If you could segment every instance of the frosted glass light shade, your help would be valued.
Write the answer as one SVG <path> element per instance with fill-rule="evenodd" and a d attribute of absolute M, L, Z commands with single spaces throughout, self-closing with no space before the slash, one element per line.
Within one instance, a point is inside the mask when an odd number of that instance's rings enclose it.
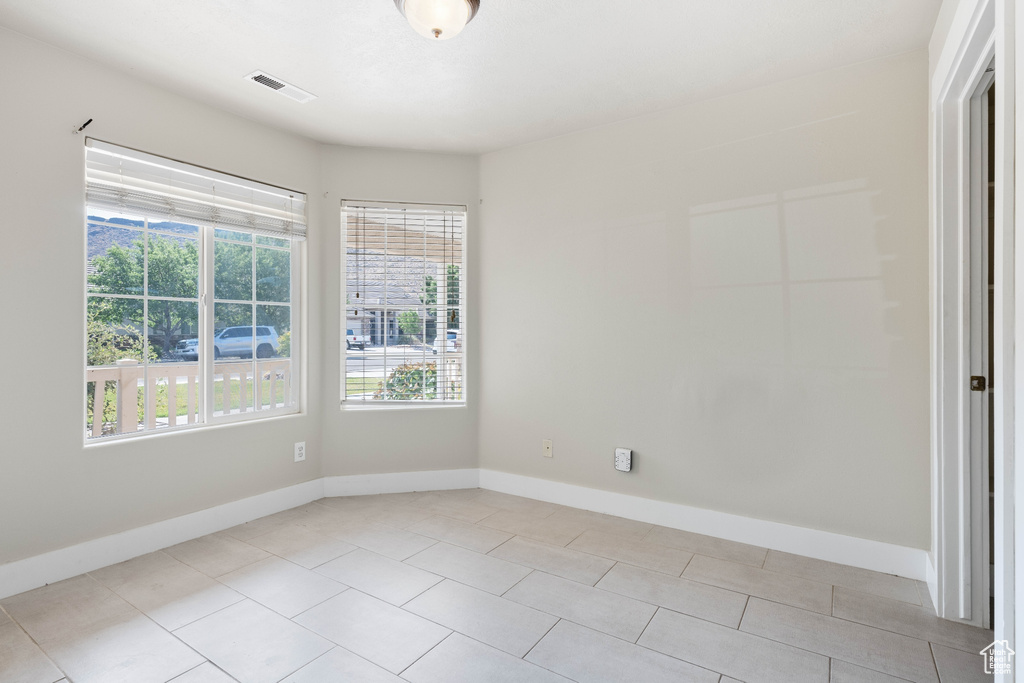
<path fill-rule="evenodd" d="M 446 40 L 458 34 L 475 15 L 479 6 L 479 0 L 395 0 L 397 8 L 403 13 L 414 30 L 426 37 L 438 40 Z"/>

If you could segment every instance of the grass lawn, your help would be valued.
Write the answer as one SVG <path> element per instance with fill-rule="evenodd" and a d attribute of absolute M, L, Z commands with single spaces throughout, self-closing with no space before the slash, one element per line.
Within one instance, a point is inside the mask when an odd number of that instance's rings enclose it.
<path fill-rule="evenodd" d="M 363 393 L 371 393 L 377 389 L 384 380 L 381 378 L 359 377 L 348 377 L 346 380 L 346 396 L 365 394 Z"/>

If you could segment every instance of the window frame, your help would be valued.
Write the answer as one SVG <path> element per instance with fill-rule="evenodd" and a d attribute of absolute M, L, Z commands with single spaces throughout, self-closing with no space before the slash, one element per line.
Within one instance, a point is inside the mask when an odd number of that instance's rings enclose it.
<path fill-rule="evenodd" d="M 339 207 L 340 227 L 339 253 L 341 262 L 339 341 L 340 371 L 339 408 L 344 411 L 415 410 L 445 410 L 464 409 L 468 406 L 469 394 L 469 335 L 467 327 L 467 317 L 469 294 L 467 265 L 471 237 L 469 206 L 464 204 L 341 199 Z M 348 224 L 346 210 L 346 205 L 356 205 L 376 208 L 395 209 L 424 209 L 434 211 L 449 211 L 461 213 L 463 218 L 459 267 L 459 334 L 462 340 L 462 366 L 461 370 L 462 400 L 396 400 L 362 401 L 349 400 L 347 396 L 347 360 L 345 342 L 347 329 L 348 259 Z"/>
<path fill-rule="evenodd" d="M 176 417 L 186 423 L 98 436 L 91 436 L 88 414 L 88 392 L 82 392 L 82 430 L 84 448 L 125 441 L 303 414 L 305 410 L 303 384 L 305 359 L 302 353 L 305 321 L 301 287 L 305 277 L 305 240 L 289 239 L 289 302 L 291 325 L 290 364 L 290 405 L 270 408 L 257 408 L 253 396 L 253 407 L 245 412 L 214 414 L 215 398 L 215 361 L 213 354 L 215 327 L 215 227 L 197 224 L 198 233 L 195 238 L 199 248 L 198 305 L 198 337 L 202 351 L 198 360 L 198 374 L 196 382 L 197 416 L 195 423 L 188 423 L 186 415 Z M 90 294 L 88 269 L 83 269 L 82 333 L 82 388 L 88 387 L 88 305 L 91 296 L 107 296 Z M 256 322 L 255 309 L 262 304 L 256 298 L 256 280 L 254 272 L 252 285 L 253 299 L 248 303 L 254 310 L 252 325 L 254 346 L 252 358 L 237 360 L 253 365 L 252 384 L 263 380 L 256 371 L 258 360 L 255 351 L 256 328 L 263 326 Z M 144 220 L 146 229 L 142 230 L 146 245 L 145 257 L 148 263 L 149 243 L 149 223 L 165 219 L 148 217 L 129 210 L 123 215 Z M 143 290 L 139 297 L 129 296 L 119 297 L 151 301 L 177 300 L 172 297 L 150 296 L 146 284 L 149 273 L 144 273 Z M 89 223 L 90 205 L 83 201 L 84 215 L 83 226 L 87 231 Z M 157 363 L 143 362 L 143 386 L 148 387 L 148 367 Z M 255 272 L 255 250 L 259 247 L 256 232 L 252 234 L 253 268 Z M 82 262 L 89 263 L 87 236 Z M 149 409 L 149 391 L 144 389 L 144 406 Z M 148 344 L 149 329 L 144 329 L 144 343 Z M 109 216 L 114 212 L 96 207 L 100 211 Z M 145 424 L 144 411 L 139 417 L 139 424 Z M 143 328 L 148 328 L 148 317 L 144 317 Z M 239 232 L 228 227 L 223 229 Z"/>

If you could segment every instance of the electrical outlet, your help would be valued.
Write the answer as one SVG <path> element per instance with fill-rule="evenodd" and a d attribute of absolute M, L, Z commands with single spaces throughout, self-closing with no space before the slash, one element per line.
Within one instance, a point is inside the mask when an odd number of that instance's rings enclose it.
<path fill-rule="evenodd" d="M 296 442 L 294 446 L 294 462 L 303 462 L 306 458 L 306 449 L 305 442 Z"/>
<path fill-rule="evenodd" d="M 553 458 L 553 442 L 549 439 L 545 439 L 542 443 L 543 449 L 542 453 L 544 457 L 549 458 Z"/>
<path fill-rule="evenodd" d="M 627 472 L 631 471 L 631 462 L 632 452 L 630 449 L 622 448 L 616 448 L 615 451 L 614 465 L 616 470 Z"/>

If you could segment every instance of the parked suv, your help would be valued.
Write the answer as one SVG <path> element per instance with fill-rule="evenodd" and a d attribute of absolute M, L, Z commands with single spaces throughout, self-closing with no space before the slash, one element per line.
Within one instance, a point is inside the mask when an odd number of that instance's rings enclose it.
<path fill-rule="evenodd" d="M 279 350 L 279 337 L 274 327 L 268 326 L 257 326 L 255 341 L 253 337 L 253 328 L 249 326 L 235 326 L 224 328 L 216 331 L 214 337 L 214 358 L 219 358 L 223 356 L 234 356 L 242 358 L 251 357 L 254 347 L 258 358 L 267 358 L 276 354 Z M 187 360 L 198 360 L 198 339 L 187 339 L 179 341 L 175 350 L 178 355 Z"/>

